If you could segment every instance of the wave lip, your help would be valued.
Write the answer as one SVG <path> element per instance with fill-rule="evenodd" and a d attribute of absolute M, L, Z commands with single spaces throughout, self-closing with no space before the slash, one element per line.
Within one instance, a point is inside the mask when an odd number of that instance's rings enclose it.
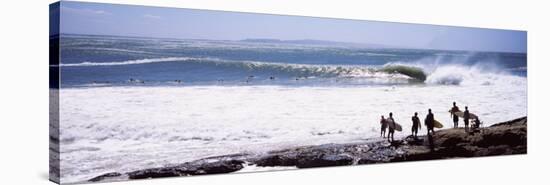
<path fill-rule="evenodd" d="M 412 78 L 423 82 L 426 80 L 427 76 L 425 72 L 424 72 L 422 68 L 412 66 L 400 65 L 385 65 L 385 66 L 378 70 L 378 71 L 382 71 L 388 73 L 398 73 L 403 75 L 408 76 Z"/>

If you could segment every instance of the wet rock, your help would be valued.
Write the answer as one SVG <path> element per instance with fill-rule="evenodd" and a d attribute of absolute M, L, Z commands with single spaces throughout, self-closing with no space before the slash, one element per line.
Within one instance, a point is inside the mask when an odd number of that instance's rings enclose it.
<path fill-rule="evenodd" d="M 518 154 L 525 154 L 527 151 L 527 118 L 523 117 L 514 120 L 496 124 L 486 128 L 482 128 L 479 132 L 473 133 L 466 133 L 461 129 L 450 129 L 440 130 L 436 132 L 434 138 L 435 142 L 435 151 L 432 152 L 428 150 L 423 146 L 415 146 L 406 150 L 407 154 L 402 158 L 398 158 L 394 160 L 406 161 L 421 160 L 450 158 L 461 157 L 475 157 L 501 155 Z"/>
<path fill-rule="evenodd" d="M 219 160 L 215 161 L 205 160 L 200 160 L 198 161 L 190 162 L 179 165 L 174 167 L 169 167 L 155 168 L 140 170 L 128 173 L 129 179 L 143 179 L 148 178 L 171 177 L 181 176 L 198 175 L 213 174 L 228 173 L 232 172 L 237 171 L 243 168 L 244 161 L 238 160 Z"/>
<path fill-rule="evenodd" d="M 296 158 L 294 155 L 293 157 L 288 155 L 268 155 L 270 156 L 263 157 L 256 161 L 255 162 L 256 165 L 259 166 L 296 166 Z"/>
<path fill-rule="evenodd" d="M 408 136 L 403 140 L 408 144 L 411 145 L 422 145 L 424 143 L 424 139 L 423 139 L 410 135 Z"/>
<path fill-rule="evenodd" d="M 92 182 L 94 182 L 101 181 L 105 179 L 116 177 L 122 176 L 122 174 L 117 172 L 113 172 L 111 173 L 107 173 L 93 178 L 87 181 Z"/>
<path fill-rule="evenodd" d="M 192 174 L 193 175 L 213 174 L 228 173 L 237 171 L 243 168 L 243 165 L 244 161 L 238 160 L 228 160 L 226 161 L 219 161 L 211 163 L 205 163 L 203 164 L 195 170 Z"/>
<path fill-rule="evenodd" d="M 136 170 L 138 171 L 130 172 L 128 173 L 129 179 L 140 179 L 153 178 L 168 177 L 172 177 L 188 175 L 188 171 L 177 169 L 179 168 L 151 168 L 153 169 Z"/>
<path fill-rule="evenodd" d="M 334 166 L 351 165 L 353 161 L 352 157 L 348 155 L 335 155 L 331 154 L 327 155 L 323 154 L 312 155 L 308 154 L 303 154 L 298 156 L 296 167 L 300 168 L 304 168 L 321 167 Z"/>

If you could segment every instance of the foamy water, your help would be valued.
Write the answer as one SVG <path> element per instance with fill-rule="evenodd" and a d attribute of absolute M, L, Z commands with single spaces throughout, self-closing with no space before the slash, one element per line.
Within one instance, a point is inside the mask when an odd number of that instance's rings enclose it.
<path fill-rule="evenodd" d="M 211 156 L 245 152 L 254 153 L 294 146 L 330 143 L 354 142 L 379 136 L 379 117 L 393 111 L 396 122 L 403 124 L 404 131 L 395 133 L 396 138 L 410 135 L 411 117 L 417 111 L 422 120 L 430 107 L 434 112 L 435 118 L 443 123 L 446 129 L 453 126 L 448 112 L 454 100 L 462 108 L 466 105 L 486 123 L 496 123 L 527 115 L 527 78 L 508 75 L 479 75 L 467 73 L 461 77 L 461 85 L 445 85 L 425 84 L 401 86 L 342 87 L 248 86 L 190 86 L 168 87 L 159 86 L 143 87 L 97 87 L 60 89 L 60 106 L 61 178 L 63 182 L 74 182 L 83 181 L 101 174 L 114 171 L 123 172 L 190 161 Z"/>

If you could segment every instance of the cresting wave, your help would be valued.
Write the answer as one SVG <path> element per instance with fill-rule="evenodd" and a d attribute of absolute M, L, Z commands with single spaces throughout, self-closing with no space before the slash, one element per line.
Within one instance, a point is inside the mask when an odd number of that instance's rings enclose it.
<path fill-rule="evenodd" d="M 244 72 L 261 72 L 275 74 L 284 74 L 297 77 L 351 77 L 360 78 L 379 77 L 384 76 L 394 78 L 407 78 L 418 81 L 422 81 L 426 80 L 426 75 L 422 69 L 416 66 L 396 65 L 386 65 L 378 67 L 357 65 L 331 65 L 309 64 L 294 64 L 256 61 L 245 61 L 227 60 L 216 58 L 173 57 L 167 57 L 165 58 L 159 58 L 132 60 L 116 62 L 87 62 L 68 64 L 61 64 L 60 67 L 81 67 L 104 66 L 114 66 L 127 65 L 146 64 L 172 62 L 182 62 L 186 64 L 197 64 L 206 65 L 210 67 L 223 68 L 230 68 L 244 70 Z"/>

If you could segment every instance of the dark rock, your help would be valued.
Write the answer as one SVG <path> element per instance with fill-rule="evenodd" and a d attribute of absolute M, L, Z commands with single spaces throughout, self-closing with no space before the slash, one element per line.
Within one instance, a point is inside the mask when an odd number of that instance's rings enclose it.
<path fill-rule="evenodd" d="M 402 140 L 395 140 L 391 142 L 390 145 L 390 146 L 397 147 L 398 147 L 404 144 L 404 141 Z"/>
<path fill-rule="evenodd" d="M 318 154 L 316 155 L 304 154 L 298 156 L 296 167 L 300 168 L 304 168 L 321 167 L 334 166 L 351 165 L 353 161 L 352 157 L 348 155 L 332 155 Z"/>
<path fill-rule="evenodd" d="M 290 157 L 287 155 L 268 155 L 270 156 L 263 157 L 256 161 L 255 162 L 256 165 L 259 166 L 296 166 L 296 157 Z"/>
<path fill-rule="evenodd" d="M 150 178 L 169 177 L 210 174 L 228 173 L 232 172 L 237 171 L 243 168 L 244 161 L 238 160 L 219 160 L 211 162 L 208 160 L 200 160 L 198 161 L 184 163 L 180 165 L 173 167 L 154 168 L 136 171 L 128 173 L 129 179 L 141 179 Z"/>
<path fill-rule="evenodd" d="M 404 140 L 407 144 L 412 145 L 422 145 L 424 143 L 424 139 L 418 138 L 411 135 L 407 136 Z"/>
<path fill-rule="evenodd" d="M 527 117 L 522 117 L 520 118 L 519 118 L 512 120 L 500 123 L 495 124 L 489 127 L 499 127 L 506 126 L 521 125 L 525 125 L 527 122 Z"/>
<path fill-rule="evenodd" d="M 153 178 L 168 177 L 172 177 L 188 175 L 188 172 L 184 170 L 181 170 L 177 168 L 153 168 L 151 169 L 139 170 L 132 172 L 128 172 L 129 179 L 140 179 Z"/>
<path fill-rule="evenodd" d="M 121 176 L 123 175 L 117 172 L 113 172 L 111 173 L 107 173 L 93 178 L 88 180 L 90 182 L 94 182 L 101 181 L 108 178 L 117 177 Z"/>
<path fill-rule="evenodd" d="M 236 160 L 227 160 L 225 161 L 219 161 L 211 163 L 205 163 L 201 165 L 198 169 L 193 172 L 192 175 L 214 174 L 227 173 L 237 171 L 243 168 L 243 165 L 244 161 Z"/>
<path fill-rule="evenodd" d="M 527 127 L 526 122 L 527 118 L 523 117 L 515 120 L 499 123 L 489 127 L 480 129 L 479 133 L 466 133 L 461 129 L 450 129 L 440 130 L 436 132 L 434 137 L 435 151 L 430 151 L 422 146 L 416 146 L 406 149 L 406 155 L 393 160 L 397 161 L 408 161 L 434 159 L 439 159 L 461 157 L 475 157 L 501 155 L 518 154 L 525 154 L 527 151 Z"/>
<path fill-rule="evenodd" d="M 357 164 L 371 164 L 382 163 L 389 162 L 390 159 L 387 156 L 381 155 L 377 153 L 369 153 L 369 154 L 361 156 L 361 157 L 357 162 Z"/>

